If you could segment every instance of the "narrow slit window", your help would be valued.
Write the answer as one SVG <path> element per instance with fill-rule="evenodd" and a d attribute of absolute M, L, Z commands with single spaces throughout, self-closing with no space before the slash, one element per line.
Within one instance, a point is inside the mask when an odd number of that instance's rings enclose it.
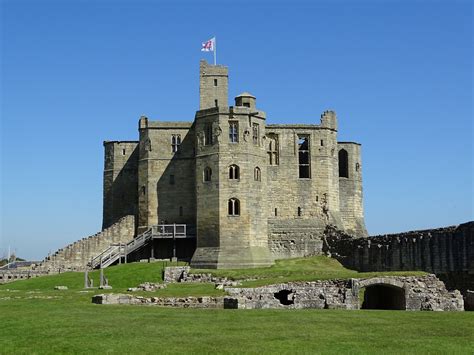
<path fill-rule="evenodd" d="M 348 178 L 348 154 L 346 150 L 345 149 L 341 149 L 338 153 L 339 167 L 339 177 L 343 177 Z"/>
<path fill-rule="evenodd" d="M 218 79 L 214 79 L 214 86 L 218 86 Z"/>
<path fill-rule="evenodd" d="M 239 200 L 235 198 L 232 198 L 228 200 L 228 215 L 231 216 L 239 216 L 240 214 L 240 202 Z"/>
<path fill-rule="evenodd" d="M 181 136 L 178 134 L 173 134 L 171 138 L 171 142 L 172 152 L 174 153 L 178 152 L 180 144 L 181 144 Z"/>
<path fill-rule="evenodd" d="M 275 217 L 278 216 L 278 211 L 276 207 L 274 210 L 274 213 Z"/>
<path fill-rule="evenodd" d="M 142 185 L 141 190 L 142 195 L 145 195 L 146 191 L 146 187 L 144 185 L 143 187 Z"/>
<path fill-rule="evenodd" d="M 233 143 L 237 143 L 238 141 L 238 122 L 234 121 L 230 121 L 229 124 L 229 142 Z"/>
<path fill-rule="evenodd" d="M 204 181 L 206 182 L 210 182 L 212 179 L 212 169 L 210 167 L 206 167 L 204 170 Z"/>
<path fill-rule="evenodd" d="M 255 167 L 254 172 L 254 179 L 255 181 L 259 181 L 260 183 L 261 179 L 261 171 L 259 167 Z"/>
<path fill-rule="evenodd" d="M 218 100 L 216 99 L 214 101 L 215 103 L 215 107 L 218 107 Z"/>
<path fill-rule="evenodd" d="M 301 207 L 298 207 L 297 213 L 300 218 L 302 214 L 302 210 Z"/>
<path fill-rule="evenodd" d="M 299 174 L 299 178 L 310 178 L 310 147 L 309 136 L 304 135 L 298 137 L 298 154 Z"/>
<path fill-rule="evenodd" d="M 126 154 L 126 150 L 124 149 L 122 149 L 122 155 L 125 155 Z"/>

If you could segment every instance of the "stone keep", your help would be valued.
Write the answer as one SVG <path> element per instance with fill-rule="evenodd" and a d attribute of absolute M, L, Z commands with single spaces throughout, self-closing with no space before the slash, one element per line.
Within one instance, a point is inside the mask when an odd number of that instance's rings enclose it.
<path fill-rule="evenodd" d="M 193 122 L 175 122 L 151 121 L 144 117 L 139 119 L 139 142 L 104 141 L 105 152 L 103 229 L 110 226 L 123 216 L 132 214 L 136 216 L 136 235 L 144 232 L 153 225 L 174 223 L 187 225 L 189 232 L 197 237 L 192 241 L 179 241 L 178 257 L 192 257 L 191 266 L 206 268 L 237 268 L 271 265 L 275 259 L 321 254 L 324 230 L 329 223 L 351 235 L 367 236 L 363 215 L 360 143 L 337 142 L 337 119 L 334 111 L 323 112 L 320 124 L 267 124 L 265 112 L 256 107 L 256 97 L 246 92 L 236 97 L 234 106 L 228 106 L 228 67 L 200 62 L 200 105 Z M 155 246 L 157 255 L 167 256 L 168 245 Z"/>

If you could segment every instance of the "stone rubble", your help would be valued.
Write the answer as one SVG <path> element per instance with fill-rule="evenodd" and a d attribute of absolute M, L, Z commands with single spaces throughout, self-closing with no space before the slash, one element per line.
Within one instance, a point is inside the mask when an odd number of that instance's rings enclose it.
<path fill-rule="evenodd" d="M 360 299 L 361 292 L 364 288 L 366 296 L 370 292 L 373 302 L 386 302 L 386 299 L 391 299 L 389 309 L 440 311 L 461 311 L 465 308 L 463 298 L 459 291 L 448 291 L 442 282 L 434 275 L 404 277 L 400 276 L 359 279 L 314 281 L 310 282 L 294 282 L 251 288 L 224 287 L 229 296 L 219 297 L 145 297 L 127 294 L 104 294 L 96 295 L 92 298 L 92 302 L 98 304 L 139 304 L 186 308 L 261 309 L 280 308 L 301 309 L 305 308 L 318 309 L 345 309 L 356 310 L 361 308 L 362 301 L 366 302 L 370 298 Z M 368 306 L 362 308 L 370 308 L 381 309 L 377 307 Z"/>
<path fill-rule="evenodd" d="M 154 283 L 146 282 L 141 284 L 136 287 L 132 287 L 127 289 L 127 291 L 131 292 L 144 291 L 152 292 L 157 290 L 166 288 L 168 284 L 164 283 Z"/>

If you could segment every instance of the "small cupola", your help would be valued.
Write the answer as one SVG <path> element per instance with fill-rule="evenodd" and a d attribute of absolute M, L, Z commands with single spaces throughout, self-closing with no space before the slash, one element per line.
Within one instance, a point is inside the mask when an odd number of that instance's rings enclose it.
<path fill-rule="evenodd" d="M 241 106 L 250 108 L 252 110 L 256 110 L 256 98 L 248 92 L 245 92 L 235 97 L 235 106 Z"/>

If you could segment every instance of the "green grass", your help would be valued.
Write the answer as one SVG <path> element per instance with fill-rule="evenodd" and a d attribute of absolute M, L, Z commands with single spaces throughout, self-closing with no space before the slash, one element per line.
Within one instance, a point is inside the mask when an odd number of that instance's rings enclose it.
<path fill-rule="evenodd" d="M 170 309 L 153 306 L 127 306 L 93 305 L 90 298 L 103 290 L 82 290 L 84 273 L 66 273 L 64 274 L 19 281 L 0 286 L 0 354 L 119 353 L 266 353 L 351 353 L 355 354 L 382 353 L 396 354 L 405 353 L 474 353 L 474 313 L 465 312 L 346 311 L 340 310 L 218 310 Z M 373 274 L 361 274 L 343 268 L 334 260 L 318 257 L 304 260 L 296 259 L 278 263 L 272 268 L 242 271 L 242 277 L 260 277 L 259 282 L 324 278 L 364 277 Z M 106 292 L 125 292 L 126 288 L 148 281 L 161 282 L 164 264 L 160 263 L 137 263 L 106 268 L 105 273 L 114 289 Z M 222 295 L 212 284 L 174 284 L 154 293 L 139 293 L 153 296 Z M 234 270 L 217 270 L 217 274 L 237 278 L 240 274 Z M 55 285 L 66 285 L 69 289 L 65 291 L 53 290 Z M 91 273 L 97 285 L 99 272 Z"/>
<path fill-rule="evenodd" d="M 344 268 L 337 260 L 323 256 L 316 256 L 314 257 L 277 260 L 273 266 L 265 268 L 252 269 L 226 270 L 204 270 L 192 269 L 191 273 L 211 273 L 216 276 L 225 277 L 235 280 L 254 279 L 257 280 L 244 282 L 243 285 L 247 287 L 253 287 L 293 281 L 309 281 L 333 279 L 338 279 L 361 278 L 379 276 L 399 276 L 424 275 L 427 273 L 420 271 L 394 272 L 371 272 L 363 273 Z"/>
<path fill-rule="evenodd" d="M 0 354 L 125 353 L 263 353 L 267 354 L 284 353 L 334 353 L 373 354 L 427 353 L 436 354 L 459 353 L 472 353 L 474 341 L 474 316 L 466 312 L 345 311 L 337 310 L 212 310 L 170 309 L 148 306 L 117 306 L 95 305 L 90 303 L 90 295 L 79 294 L 78 291 L 58 292 L 56 298 L 49 299 L 33 298 L 26 291 L 10 292 L 2 290 L 0 294 Z M 18 298 L 2 299 L 9 296 Z"/>

